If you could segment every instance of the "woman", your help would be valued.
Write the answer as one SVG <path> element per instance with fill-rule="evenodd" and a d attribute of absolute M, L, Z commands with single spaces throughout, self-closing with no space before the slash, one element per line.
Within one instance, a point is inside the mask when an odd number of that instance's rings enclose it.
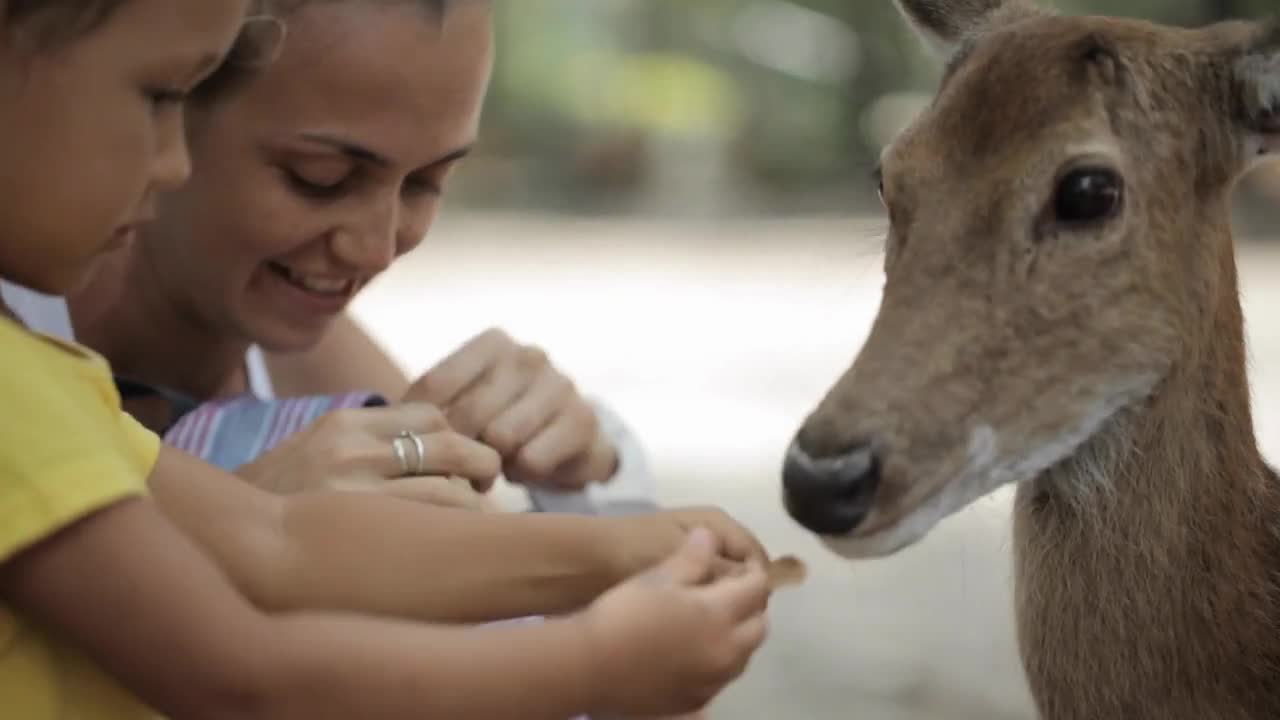
<path fill-rule="evenodd" d="M 250 389 L 255 346 L 294 352 L 320 343 L 359 348 L 324 336 L 352 331 L 340 314 L 353 293 L 421 238 L 434 216 L 444 178 L 474 136 L 489 68 L 491 11 L 484 0 L 458 0 L 437 14 L 428 0 L 294 2 L 261 6 L 287 28 L 287 41 L 269 66 L 229 63 L 198 90 L 189 120 L 194 176 L 184 188 L 161 199 L 155 224 L 143 230 L 134 246 L 112 258 L 88 290 L 72 298 L 76 338 L 107 356 L 118 374 L 206 401 L 240 395 Z M 464 476 L 483 490 L 500 470 L 527 484 L 559 489 L 599 482 L 619 463 L 586 404 L 540 354 L 489 332 L 442 363 L 405 393 L 411 403 L 330 412 L 239 471 L 261 487 L 288 492 L 309 488 L 316 477 L 338 486 L 400 475 L 406 467 L 417 475 Z M 425 618 L 474 621 L 574 610 L 606 587 L 667 555 L 694 524 L 710 524 L 740 558 L 764 554 L 749 533 L 718 511 L 676 511 L 605 520 L 559 516 L 473 519 L 406 507 L 394 527 L 346 526 L 329 541 L 342 549 L 330 559 L 363 566 L 364 582 L 353 588 L 328 569 L 282 588 L 285 605 L 320 604 Z M 273 371 L 271 380 L 292 392 L 325 391 L 342 378 Z M 19 313 L 59 311 L 55 298 L 11 303 Z M 381 377 L 366 387 L 396 397 L 397 388 Z M 446 423 L 422 398 L 437 400 L 448 417 Z M 406 428 L 424 445 L 396 442 Z M 324 528 L 309 528 L 322 553 Z"/>
<path fill-rule="evenodd" d="M 386 411 L 344 413 L 341 422 L 316 423 L 271 454 L 219 463 L 259 485 L 299 490 L 318 480 L 348 486 L 415 472 L 414 463 L 397 463 L 396 436 L 407 430 L 425 437 L 429 474 L 467 476 L 480 491 L 488 488 L 493 449 L 508 480 L 527 486 L 537 509 L 594 512 L 653 509 L 653 488 L 638 446 L 608 408 L 582 398 L 541 352 L 493 331 L 481 335 L 412 384 L 344 313 L 353 296 L 398 257 L 417 246 L 436 217 L 447 178 L 474 142 L 491 65 L 491 11 L 486 1 L 313 2 L 259 2 L 286 30 L 266 39 L 285 38 L 275 62 L 251 67 L 229 63 L 197 92 L 190 115 L 194 180 L 159 203 L 157 223 L 142 234 L 135 248 L 114 258 L 95 284 L 70 300 L 76 338 L 109 357 L 118 374 L 204 402 L 247 394 L 263 398 L 361 390 L 376 392 L 389 400 L 426 402 L 444 410 L 454 436 L 428 432 L 437 428 L 389 426 Z M 127 407 L 145 421 L 150 415 L 142 402 L 130 401 Z M 316 474 L 316 456 L 328 455 L 325 472 Z M 333 457 L 336 447 L 350 450 L 349 456 Z M 170 429 L 161 417 L 152 429 Z"/>

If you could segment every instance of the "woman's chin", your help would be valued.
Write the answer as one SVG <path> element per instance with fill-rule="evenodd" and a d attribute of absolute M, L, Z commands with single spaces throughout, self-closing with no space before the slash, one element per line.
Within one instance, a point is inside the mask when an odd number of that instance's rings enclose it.
<path fill-rule="evenodd" d="M 268 352 L 280 354 L 304 353 L 313 349 L 319 344 L 332 323 L 332 318 L 319 323 L 312 319 L 305 323 L 288 323 L 276 322 L 268 324 L 260 321 L 250 323 L 248 336 L 252 338 L 255 345 Z"/>

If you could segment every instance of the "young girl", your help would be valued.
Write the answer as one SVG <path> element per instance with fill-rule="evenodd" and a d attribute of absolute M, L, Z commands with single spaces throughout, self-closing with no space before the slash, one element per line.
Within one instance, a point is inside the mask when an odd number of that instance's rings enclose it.
<path fill-rule="evenodd" d="M 27 719 L 148 717 L 147 708 L 181 718 L 564 718 L 579 713 L 650 715 L 699 709 L 740 672 L 765 635 L 766 576 L 755 563 L 731 577 L 711 578 L 716 546 L 708 533 L 693 531 L 683 549 L 654 570 L 609 592 L 577 616 L 540 623 L 478 629 L 438 627 L 315 613 L 268 615 L 250 603 L 242 589 L 258 587 L 258 605 L 271 605 L 272 565 L 266 561 L 281 537 L 281 503 L 161 444 L 123 413 L 106 362 L 89 350 L 30 333 L 6 311 L 0 321 L 0 352 L 6 359 L 0 390 L 0 701 L 8 715 Z M 181 183 L 189 172 L 181 119 L 183 95 L 217 65 L 240 25 L 245 0 L 0 0 L 0 226 L 0 277 L 43 292 L 64 295 L 84 282 L 101 254 L 132 240 L 138 226 L 149 218 L 153 193 Z M 370 497 L 352 505 L 397 501 Z"/>

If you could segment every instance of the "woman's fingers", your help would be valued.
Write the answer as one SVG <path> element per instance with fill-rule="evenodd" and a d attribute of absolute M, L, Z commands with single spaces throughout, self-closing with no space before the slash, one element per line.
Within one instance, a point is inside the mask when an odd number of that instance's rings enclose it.
<path fill-rule="evenodd" d="M 522 483 L 576 490 L 610 477 L 616 467 L 617 457 L 611 441 L 600 432 L 598 422 L 591 407 L 583 402 L 565 409 L 516 453 L 514 460 L 507 462 L 509 477 Z"/>
<path fill-rule="evenodd" d="M 519 352 L 504 358 L 488 373 L 449 404 L 446 410 L 446 416 L 451 427 L 470 437 L 480 438 L 489 426 L 507 408 L 519 401 L 533 384 L 537 374 L 522 358 Z"/>
<path fill-rule="evenodd" d="M 501 457 L 494 449 L 450 429 L 438 408 L 424 403 L 335 411 L 316 421 L 314 444 L 336 456 L 325 470 L 338 477 L 358 477 L 373 474 L 386 479 L 423 475 L 460 476 L 482 491 L 490 488 L 502 469 Z"/>
<path fill-rule="evenodd" d="M 575 388 L 567 378 L 548 367 L 536 377 L 528 391 L 507 407 L 487 425 L 480 438 L 507 457 L 513 456 L 539 433 L 543 431 L 563 409 L 577 399 Z"/>
<path fill-rule="evenodd" d="M 447 407 L 491 370 L 516 347 L 516 343 L 502 331 L 493 329 L 476 336 L 432 368 L 413 384 L 402 399 L 406 402 L 427 402 L 442 407 Z"/>
<path fill-rule="evenodd" d="M 416 443 L 413 437 L 376 438 L 371 441 L 364 451 L 368 462 L 383 478 L 392 479 L 410 476 L 434 475 L 439 476 L 458 476 L 465 479 L 478 490 L 486 491 L 492 486 L 502 469 L 501 457 L 492 448 L 454 431 L 439 431 L 428 434 L 418 434 Z"/>
<path fill-rule="evenodd" d="M 338 416 L 344 413 L 350 413 L 352 417 L 347 430 L 362 431 L 372 436 L 389 440 L 404 431 L 412 431 L 423 435 L 451 429 L 445 414 L 437 406 L 427 403 L 416 402 L 386 406 L 363 408 L 357 410 L 337 411 L 329 416 Z"/>

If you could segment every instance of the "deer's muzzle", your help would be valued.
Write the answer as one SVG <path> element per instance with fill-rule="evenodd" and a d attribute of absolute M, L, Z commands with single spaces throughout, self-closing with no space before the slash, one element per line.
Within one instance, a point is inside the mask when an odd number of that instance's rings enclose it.
<path fill-rule="evenodd" d="M 872 506 L 880 480 L 881 462 L 870 445 L 859 446 L 841 455 L 813 458 L 797 438 L 789 447 L 783 470 L 784 507 L 794 520 L 816 534 L 830 536 L 846 535 L 857 529 L 866 518 Z"/>

